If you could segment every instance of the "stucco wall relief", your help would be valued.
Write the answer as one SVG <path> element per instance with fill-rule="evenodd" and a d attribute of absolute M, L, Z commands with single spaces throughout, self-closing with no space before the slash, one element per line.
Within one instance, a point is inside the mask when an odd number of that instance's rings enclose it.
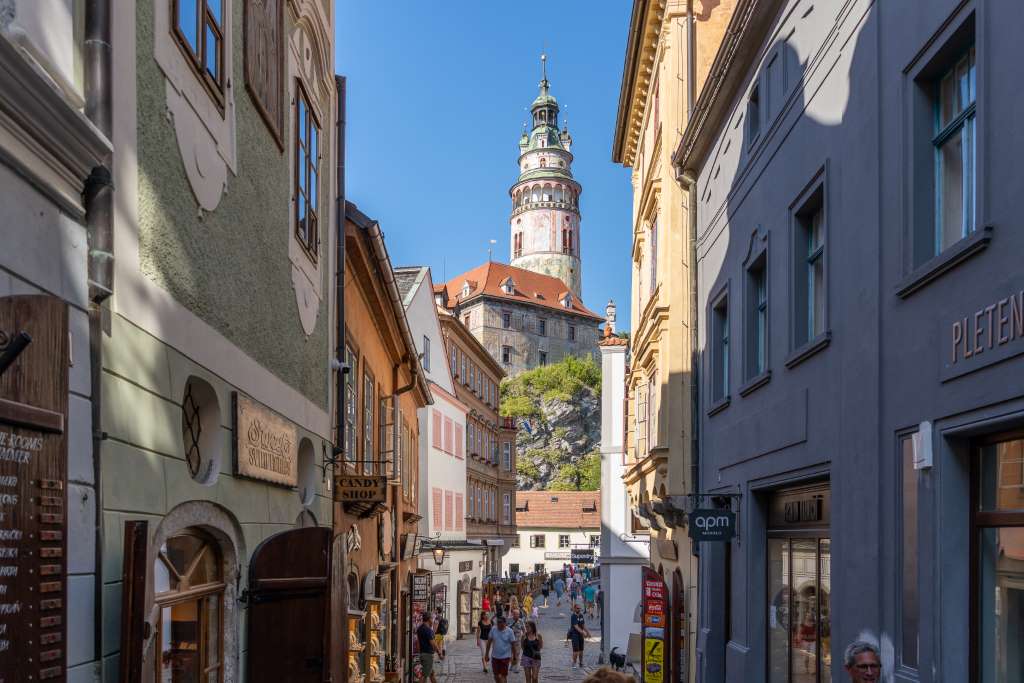
<path fill-rule="evenodd" d="M 224 62 L 225 84 L 223 109 L 217 104 L 193 70 L 171 32 L 170 2 L 155 2 L 154 7 L 154 57 L 165 77 L 167 105 L 189 184 L 202 210 L 211 211 L 216 209 L 227 187 L 227 171 L 237 174 L 237 157 L 233 70 L 232 21 L 224 22 Z M 232 0 L 224 0 L 224 16 L 232 16 Z"/>

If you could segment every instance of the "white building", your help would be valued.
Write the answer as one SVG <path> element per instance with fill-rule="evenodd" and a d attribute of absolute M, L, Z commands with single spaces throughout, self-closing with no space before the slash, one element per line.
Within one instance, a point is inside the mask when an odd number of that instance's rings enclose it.
<path fill-rule="evenodd" d="M 603 495 L 601 501 L 601 582 L 604 598 L 604 617 L 602 625 L 602 661 L 606 661 L 607 654 L 615 646 L 621 654 L 627 654 L 630 634 L 640 635 L 641 570 L 649 561 L 650 531 L 632 514 L 622 477 L 624 470 L 623 414 L 626 365 L 628 342 L 614 336 L 614 306 L 609 304 L 608 316 L 609 322 L 604 338 L 599 343 L 602 360 L 602 405 L 601 472 Z"/>
<path fill-rule="evenodd" d="M 517 496 L 516 518 L 518 532 L 517 539 L 503 559 L 503 574 L 508 575 L 538 571 L 558 572 L 570 561 L 572 549 L 593 548 L 595 559 L 600 555 L 600 519 L 601 491 L 518 491 Z"/>
<path fill-rule="evenodd" d="M 466 536 L 466 463 L 463 445 L 468 407 L 456 397 L 434 300 L 430 270 L 426 267 L 395 268 L 397 284 L 434 401 L 433 405 L 419 409 L 419 496 L 423 518 L 420 522 L 419 533 L 424 549 L 419 558 L 419 567 L 433 572 L 432 587 L 435 606 L 443 606 L 450 625 L 448 637 L 452 639 L 470 634 L 474 623 L 472 608 L 476 589 L 478 603 L 483 573 L 484 547 L 478 543 L 468 542 Z M 438 545 L 445 548 L 444 564 L 438 566 L 430 549 Z"/>

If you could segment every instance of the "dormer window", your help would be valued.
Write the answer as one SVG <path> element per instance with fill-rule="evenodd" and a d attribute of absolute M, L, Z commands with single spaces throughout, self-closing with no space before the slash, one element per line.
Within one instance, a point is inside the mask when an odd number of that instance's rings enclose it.
<path fill-rule="evenodd" d="M 572 300 L 572 296 L 570 293 L 566 293 L 561 300 L 561 304 L 566 308 L 572 308 L 573 303 Z"/>
<path fill-rule="evenodd" d="M 513 280 L 509 277 L 502 283 L 502 288 L 505 294 L 512 295 L 515 290 L 515 285 Z"/>
<path fill-rule="evenodd" d="M 471 287 L 467 280 L 462 286 L 461 295 L 464 298 L 468 297 L 471 292 Z"/>

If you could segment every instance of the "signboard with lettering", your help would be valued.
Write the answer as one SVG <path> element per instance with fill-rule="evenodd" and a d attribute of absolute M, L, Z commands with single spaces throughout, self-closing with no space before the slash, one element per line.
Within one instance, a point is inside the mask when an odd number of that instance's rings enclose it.
<path fill-rule="evenodd" d="M 699 509 L 689 513 L 689 536 L 695 541 L 731 541 L 735 534 L 735 514 L 729 510 L 719 509 Z"/>
<path fill-rule="evenodd" d="M 941 323 L 940 336 L 943 340 L 941 347 L 940 380 L 944 382 L 973 371 L 1024 353 L 1024 289 L 1013 292 L 1007 292 L 1004 298 L 985 302 L 975 310 L 967 311 L 953 320 L 946 320 Z"/>
<path fill-rule="evenodd" d="M 339 475 L 336 480 L 337 482 L 335 499 L 340 502 L 377 503 L 382 503 L 386 501 L 387 489 L 387 477 L 370 475 Z"/>
<path fill-rule="evenodd" d="M 650 567 L 643 567 L 642 576 L 642 593 L 641 597 L 643 622 L 642 640 L 642 680 L 646 683 L 662 683 L 664 679 L 665 659 L 664 649 L 667 608 L 667 587 L 662 577 Z"/>
<path fill-rule="evenodd" d="M 431 572 L 418 572 L 412 575 L 412 601 L 426 601 L 429 597 Z"/>
<path fill-rule="evenodd" d="M 269 482 L 285 486 L 297 486 L 297 466 L 298 432 L 293 423 L 264 406 L 245 396 L 235 392 L 233 396 L 234 408 L 234 454 L 236 475 Z"/>
<path fill-rule="evenodd" d="M 15 680 L 65 680 L 66 647 L 66 493 L 67 439 L 65 429 L 68 394 L 69 343 L 67 305 L 51 296 L 15 296 L 0 299 L 0 368 L 12 361 L 0 374 L 0 585 L 0 680 Z"/>
<path fill-rule="evenodd" d="M 594 564 L 594 552 L 593 548 L 573 548 L 570 555 L 572 564 Z"/>

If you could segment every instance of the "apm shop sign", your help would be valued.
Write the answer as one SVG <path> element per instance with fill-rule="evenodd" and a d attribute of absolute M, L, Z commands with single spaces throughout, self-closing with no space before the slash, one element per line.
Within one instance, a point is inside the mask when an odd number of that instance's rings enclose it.
<path fill-rule="evenodd" d="M 699 509 L 689 513 L 689 536 L 695 541 L 730 541 L 735 535 L 736 522 L 734 513 L 728 510 L 714 509 Z"/>

